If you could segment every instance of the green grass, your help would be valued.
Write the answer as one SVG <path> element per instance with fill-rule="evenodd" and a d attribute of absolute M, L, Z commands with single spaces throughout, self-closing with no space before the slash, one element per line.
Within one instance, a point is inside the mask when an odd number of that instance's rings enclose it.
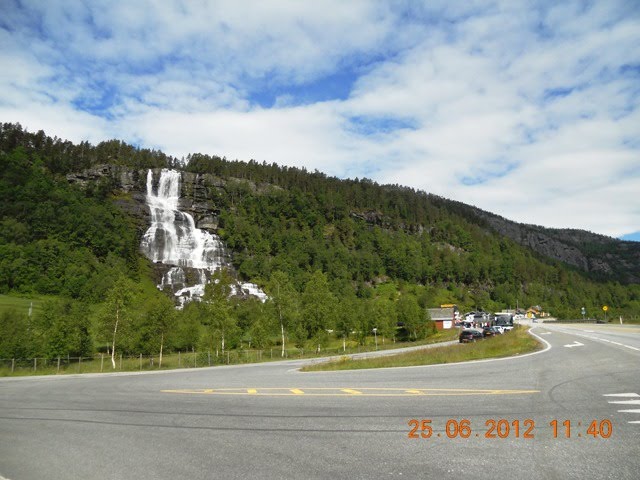
<path fill-rule="evenodd" d="M 33 309 L 32 313 L 35 314 L 40 312 L 42 308 L 42 304 L 47 300 L 57 298 L 53 296 L 39 295 L 24 295 L 20 296 L 14 295 L 6 295 L 2 294 L 0 297 L 0 313 L 9 310 L 14 310 L 20 313 L 28 314 L 31 303 L 33 302 Z"/>
<path fill-rule="evenodd" d="M 302 371 L 323 371 L 380 368 L 440 364 L 462 362 L 481 359 L 505 357 L 531 352 L 542 348 L 541 344 L 533 337 L 529 335 L 524 327 L 516 327 L 510 332 L 472 343 L 438 347 L 376 358 L 358 359 L 352 359 L 346 356 L 339 359 L 303 367 Z"/>

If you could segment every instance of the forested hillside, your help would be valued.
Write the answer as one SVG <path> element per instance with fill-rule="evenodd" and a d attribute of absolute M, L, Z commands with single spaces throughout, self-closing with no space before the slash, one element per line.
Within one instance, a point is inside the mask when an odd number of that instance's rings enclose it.
<path fill-rule="evenodd" d="M 0 294 L 50 296 L 49 304 L 31 319 L 26 312 L 8 309 L 0 312 L 0 357 L 90 354 L 97 351 L 147 353 L 159 350 L 232 348 L 240 344 L 257 346 L 282 345 L 326 344 L 334 337 L 361 343 L 375 326 L 383 337 L 421 338 L 430 332 L 425 308 L 456 302 L 462 310 L 481 309 L 488 311 L 537 305 L 559 318 L 579 317 L 583 305 L 590 316 L 602 315 L 601 305 L 609 305 L 609 316 L 637 317 L 640 312 L 640 286 L 636 283 L 622 284 L 598 271 L 598 278 L 518 244 L 457 203 L 400 186 L 380 185 L 367 179 L 341 180 L 301 169 L 194 154 L 178 160 L 157 151 L 141 149 L 113 140 L 93 146 L 85 142 L 79 145 L 23 130 L 18 124 L 2 124 L 0 132 Z M 219 292 L 210 286 L 203 301 L 176 312 L 172 299 L 155 289 L 151 263 L 139 254 L 142 217 L 130 215 L 132 203 L 140 210 L 146 168 L 174 167 L 216 180 L 200 186 L 217 219 L 217 232 L 230 250 L 234 271 L 220 272 Z M 229 275 L 259 283 L 271 298 L 265 303 L 222 295 Z M 107 173 L 78 184 L 70 184 L 66 176 L 103 164 L 115 165 L 135 180 L 124 190 L 119 176 Z M 631 254 L 628 271 L 640 270 Z"/>

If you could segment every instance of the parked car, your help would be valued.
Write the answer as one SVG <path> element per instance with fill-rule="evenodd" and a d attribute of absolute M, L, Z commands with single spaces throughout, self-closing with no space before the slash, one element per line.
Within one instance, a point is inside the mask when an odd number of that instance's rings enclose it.
<path fill-rule="evenodd" d="M 482 331 L 477 329 L 464 329 L 460 334 L 459 338 L 459 342 L 462 343 L 475 342 L 476 340 L 480 340 L 484 338 L 484 335 Z"/>
<path fill-rule="evenodd" d="M 503 334 L 504 332 L 504 328 L 501 326 L 493 326 L 491 327 L 487 327 L 495 334 Z"/>
<path fill-rule="evenodd" d="M 491 337 L 495 335 L 496 334 L 492 329 L 492 327 L 488 326 L 487 326 L 483 328 L 483 333 L 484 337 Z"/>

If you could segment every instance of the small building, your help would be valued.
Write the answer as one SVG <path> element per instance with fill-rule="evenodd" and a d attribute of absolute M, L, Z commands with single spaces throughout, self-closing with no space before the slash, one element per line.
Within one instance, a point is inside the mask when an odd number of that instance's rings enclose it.
<path fill-rule="evenodd" d="M 442 308 L 431 308 L 427 309 L 430 316 L 431 320 L 435 322 L 436 328 L 439 330 L 449 329 L 453 328 L 455 319 L 455 306 L 449 306 Z"/>

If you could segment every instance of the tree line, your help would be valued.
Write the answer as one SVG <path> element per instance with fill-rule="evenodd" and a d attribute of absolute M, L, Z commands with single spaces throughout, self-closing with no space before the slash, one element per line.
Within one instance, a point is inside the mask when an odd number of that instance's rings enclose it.
<path fill-rule="evenodd" d="M 371 288 L 364 297 L 350 296 L 341 299 L 333 293 L 326 274 L 319 271 L 311 273 L 300 291 L 286 272 L 274 271 L 264 287 L 270 297 L 265 301 L 233 295 L 235 279 L 229 270 L 218 270 L 206 286 L 203 301 L 190 303 L 182 310 L 177 310 L 172 299 L 158 290 L 148 281 L 138 283 L 123 275 L 119 276 L 108 290 L 102 302 L 92 305 L 68 298 L 46 300 L 36 315 L 6 309 L 0 316 L 0 358 L 26 358 L 87 357 L 99 352 L 109 355 L 115 369 L 117 354 L 160 355 L 178 351 L 206 351 L 220 353 L 241 347 L 247 349 L 279 348 L 283 357 L 287 348 L 316 349 L 339 343 L 343 346 L 364 345 L 375 329 L 381 343 L 399 340 L 418 340 L 435 332 L 435 326 L 430 322 L 424 301 L 416 287 L 401 289 L 385 286 L 379 289 Z"/>

